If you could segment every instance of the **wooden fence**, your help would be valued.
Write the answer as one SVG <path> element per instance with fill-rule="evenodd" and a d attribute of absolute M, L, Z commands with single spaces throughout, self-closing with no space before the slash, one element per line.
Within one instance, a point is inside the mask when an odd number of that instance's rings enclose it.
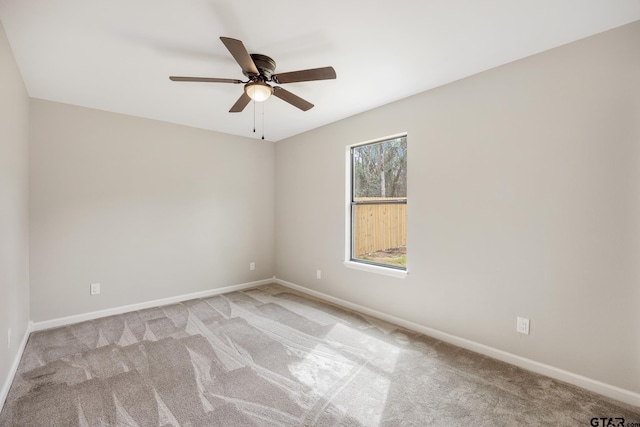
<path fill-rule="evenodd" d="M 406 209 L 407 205 L 404 203 L 396 204 L 364 204 L 356 205 L 354 215 L 354 256 L 360 257 L 366 254 L 406 245 Z M 377 200 L 368 197 L 366 200 Z"/>

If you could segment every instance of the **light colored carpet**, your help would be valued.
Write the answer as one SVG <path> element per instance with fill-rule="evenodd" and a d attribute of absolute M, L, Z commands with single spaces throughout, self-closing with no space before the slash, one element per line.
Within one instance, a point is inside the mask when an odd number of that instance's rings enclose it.
<path fill-rule="evenodd" d="M 0 426 L 407 426 L 589 426 L 592 417 L 624 417 L 627 422 L 640 421 L 640 409 L 624 405 L 572 386 L 476 354 L 369 317 L 310 298 L 275 284 L 249 290 L 124 314 L 31 334 L 0 419 Z"/>

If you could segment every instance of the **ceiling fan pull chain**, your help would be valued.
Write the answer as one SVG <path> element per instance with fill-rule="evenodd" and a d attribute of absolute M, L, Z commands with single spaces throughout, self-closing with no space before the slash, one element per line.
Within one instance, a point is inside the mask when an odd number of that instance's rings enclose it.
<path fill-rule="evenodd" d="M 264 140 L 265 139 L 264 134 L 264 104 L 266 103 L 262 103 L 262 140 Z"/>
<path fill-rule="evenodd" d="M 257 132 L 256 131 L 256 127 L 255 125 L 256 119 L 256 109 L 255 105 L 256 103 L 254 99 L 253 104 L 253 133 Z"/>

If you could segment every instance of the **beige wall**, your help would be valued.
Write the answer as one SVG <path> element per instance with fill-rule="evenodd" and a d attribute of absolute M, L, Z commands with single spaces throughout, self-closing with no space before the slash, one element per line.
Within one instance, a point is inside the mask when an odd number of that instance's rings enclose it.
<path fill-rule="evenodd" d="M 284 280 L 467 339 L 640 393 L 640 286 L 638 266 L 640 102 L 640 23 L 635 23 L 507 65 L 277 143 L 276 150 L 276 196 L 277 276 Z M 345 178 L 345 146 L 406 131 L 408 135 L 408 278 L 399 279 L 344 268 Z M 531 335 L 523 337 L 515 332 L 516 315 L 531 318 Z M 322 280 L 315 279 L 316 269 L 322 269 Z"/>
<path fill-rule="evenodd" d="M 272 143 L 35 99 L 31 103 L 30 141 L 31 319 L 39 321 L 180 295 L 269 278 L 274 275 L 274 147 Z M 102 295 L 89 296 L 89 285 L 94 282 L 101 283 Z M 256 262 L 256 271 L 249 271 L 249 261 Z"/>
<path fill-rule="evenodd" d="M 3 28 L 0 23 L 0 390 L 4 391 L 12 365 L 18 352 L 20 343 L 28 327 L 29 315 L 29 267 L 28 244 L 28 133 L 29 99 Z M 12 336 L 10 349 L 7 344 L 7 335 L 10 327 Z M 4 401 L 0 391 L 0 407 Z"/>

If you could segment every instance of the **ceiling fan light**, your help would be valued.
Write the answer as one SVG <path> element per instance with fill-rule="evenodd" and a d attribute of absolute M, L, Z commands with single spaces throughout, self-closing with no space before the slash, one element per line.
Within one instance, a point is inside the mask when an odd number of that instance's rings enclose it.
<path fill-rule="evenodd" d="M 257 81 L 246 84 L 244 89 L 246 94 L 253 100 L 257 102 L 261 102 L 266 100 L 272 95 L 273 91 L 272 87 L 264 82 Z"/>

